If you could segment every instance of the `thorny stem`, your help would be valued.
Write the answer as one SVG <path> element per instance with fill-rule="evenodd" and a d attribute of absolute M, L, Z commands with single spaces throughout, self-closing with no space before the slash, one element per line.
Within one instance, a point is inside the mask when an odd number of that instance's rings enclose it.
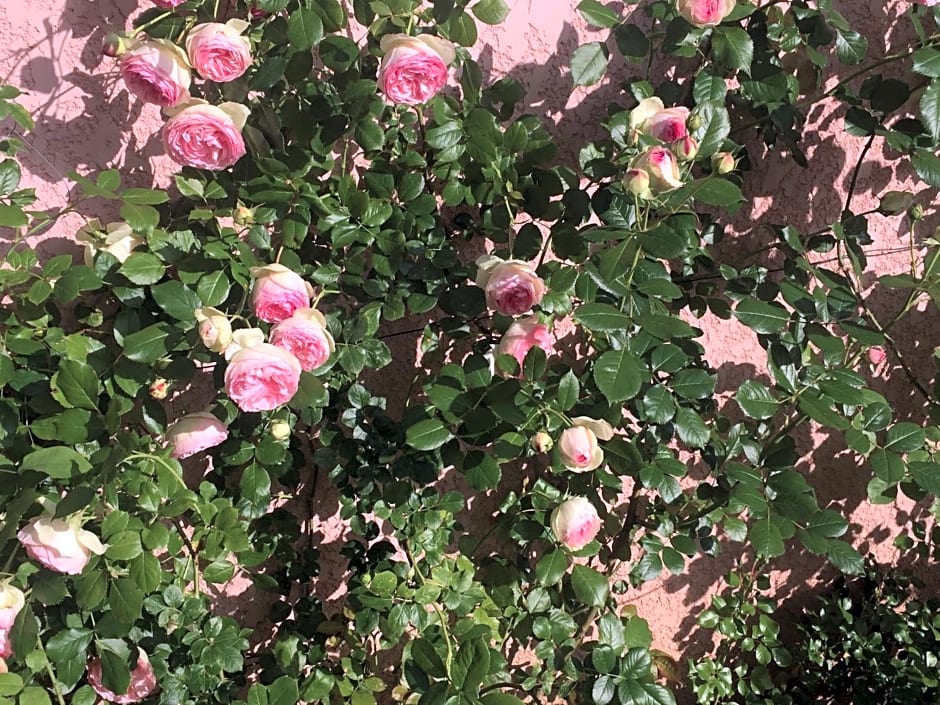
<path fill-rule="evenodd" d="M 190 555 L 190 559 L 193 567 L 193 585 L 195 594 L 200 596 L 200 584 L 198 562 L 198 552 L 188 537 L 179 521 L 175 518 L 171 519 L 174 526 L 177 530 L 185 545 Z"/>

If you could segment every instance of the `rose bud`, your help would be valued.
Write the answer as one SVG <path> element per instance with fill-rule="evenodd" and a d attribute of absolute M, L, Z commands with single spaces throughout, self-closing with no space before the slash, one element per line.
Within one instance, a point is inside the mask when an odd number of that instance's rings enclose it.
<path fill-rule="evenodd" d="M 868 359 L 872 365 L 879 365 L 887 359 L 887 354 L 883 347 L 878 346 L 869 348 L 868 353 Z"/>
<path fill-rule="evenodd" d="M 924 214 L 924 209 L 922 205 L 918 203 L 914 203 L 908 210 L 908 215 L 911 220 L 916 222 L 922 219 Z"/>
<path fill-rule="evenodd" d="M 662 147 L 652 147 L 634 158 L 630 165 L 630 169 L 638 169 L 646 171 L 650 179 L 650 185 L 652 193 L 656 194 L 683 186 L 679 171 L 677 159 L 671 151 Z"/>
<path fill-rule="evenodd" d="M 888 191 L 881 197 L 877 211 L 882 215 L 891 216 L 901 214 L 909 208 L 913 203 L 913 195 L 905 192 L 897 191 Z"/>
<path fill-rule="evenodd" d="M 241 349 L 231 358 L 225 372 L 224 381 L 226 393 L 241 410 L 247 412 L 272 410 L 288 402 L 297 393 L 302 369 L 300 362 L 289 352 L 270 344 L 263 343 L 255 346 Z"/>
<path fill-rule="evenodd" d="M 127 48 L 124 39 L 121 35 L 112 32 L 107 34 L 102 41 L 102 55 L 114 58 L 122 57 L 126 52 Z"/>
<path fill-rule="evenodd" d="M 186 48 L 191 63 L 201 77 L 217 82 L 229 82 L 243 75 L 252 63 L 250 41 L 242 34 L 250 25 L 242 19 L 231 19 L 224 24 L 215 22 L 196 25 L 187 35 Z"/>
<path fill-rule="evenodd" d="M 246 207 L 240 201 L 233 212 L 233 221 L 238 225 L 252 225 L 255 221 L 255 209 Z"/>
<path fill-rule="evenodd" d="M 225 351 L 231 343 L 233 336 L 231 324 L 227 316 L 217 309 L 210 307 L 195 309 L 194 315 L 199 324 L 198 331 L 201 339 L 206 348 L 214 352 L 221 353 Z"/>
<path fill-rule="evenodd" d="M 17 538 L 24 547 L 28 556 L 53 571 L 76 576 L 81 573 L 89 561 L 92 554 L 100 555 L 105 552 L 105 548 L 95 534 L 81 528 L 79 515 L 75 514 L 66 519 L 46 516 L 36 517 L 17 533 Z"/>
<path fill-rule="evenodd" d="M 584 497 L 575 497 L 565 501 L 556 507 L 549 518 L 552 531 L 557 541 L 571 550 L 579 550 L 592 541 L 598 533 L 601 527 L 601 521 L 595 507 Z"/>
<path fill-rule="evenodd" d="M 84 245 L 84 263 L 91 268 L 94 264 L 95 254 L 100 251 L 108 252 L 123 264 L 128 258 L 132 251 L 146 242 L 143 238 L 137 236 L 128 224 L 123 221 L 111 222 L 102 229 L 101 223 L 96 219 L 91 219 L 88 223 L 77 231 L 75 235 L 76 241 Z"/>
<path fill-rule="evenodd" d="M 89 659 L 87 678 L 89 684 L 99 697 L 107 701 L 124 705 L 139 702 L 155 692 L 157 686 L 155 674 L 147 656 L 142 650 L 137 649 L 138 656 L 136 666 L 130 673 L 130 682 L 125 692 L 121 694 L 115 694 L 103 685 L 101 660 L 97 658 Z"/>
<path fill-rule="evenodd" d="M 198 412 L 183 416 L 168 428 L 166 432 L 166 443 L 171 449 L 170 456 L 177 459 L 183 459 L 220 444 L 228 438 L 228 431 L 226 427 L 219 419 L 209 412 Z"/>
<path fill-rule="evenodd" d="M 300 363 L 303 370 L 310 371 L 324 365 L 335 350 L 335 344 L 332 336 L 327 329 L 325 319 L 319 311 L 309 308 L 299 308 L 292 315 L 276 324 L 271 328 L 269 340 L 272 344 L 293 354 Z"/>
<path fill-rule="evenodd" d="M 189 98 L 189 89 L 191 82 L 191 75 L 185 53 L 178 47 L 163 38 L 151 40 L 136 41 L 129 46 L 121 58 L 120 68 L 122 77 L 129 91 L 142 100 L 166 107 L 176 106 Z"/>
<path fill-rule="evenodd" d="M 518 260 L 504 260 L 491 255 L 483 255 L 475 261 L 478 267 L 476 284 L 484 289 L 488 306 L 499 313 L 509 316 L 514 316 L 526 313 L 539 304 L 547 291 L 544 281 L 536 274 L 535 269 L 530 263 Z"/>
<path fill-rule="evenodd" d="M 690 112 L 688 108 L 682 107 L 665 108 L 663 102 L 657 97 L 650 97 L 642 100 L 631 112 L 629 125 L 632 131 L 649 135 L 665 143 L 672 143 L 688 135 L 687 122 Z"/>
<path fill-rule="evenodd" d="M 572 420 L 572 426 L 563 431 L 559 439 L 558 445 L 562 460 L 566 468 L 575 472 L 588 472 L 600 466 L 603 461 L 603 452 L 598 444 L 598 439 L 609 440 L 613 437 L 613 429 L 606 421 L 592 419 L 588 417 L 577 417 Z"/>
<path fill-rule="evenodd" d="M 531 316 L 512 323 L 504 334 L 499 343 L 496 351 L 497 355 L 505 354 L 513 356 L 521 367 L 529 350 L 537 345 L 548 355 L 552 355 L 554 339 L 547 326 L 539 322 L 535 316 Z"/>
<path fill-rule="evenodd" d="M 162 400 L 166 398 L 168 393 L 169 384 L 167 380 L 163 378 L 159 378 L 152 382 L 149 388 L 149 394 L 153 399 Z"/>
<path fill-rule="evenodd" d="M 695 139 L 687 135 L 674 142 L 673 148 L 679 159 L 685 161 L 691 161 L 696 157 L 699 147 Z"/>
<path fill-rule="evenodd" d="M 382 91 L 390 101 L 397 104 L 420 105 L 434 97 L 446 84 L 448 76 L 448 67 L 454 60 L 456 54 L 454 45 L 449 41 L 433 36 L 424 34 L 414 37 L 403 34 L 382 36 L 380 45 L 384 55 L 378 72 L 377 81 Z"/>
<path fill-rule="evenodd" d="M 161 133 L 164 147 L 168 156 L 180 165 L 216 171 L 231 167 L 248 152 L 241 133 L 249 114 L 248 107 L 237 103 L 226 102 L 217 106 L 193 99 L 174 113 L 164 125 Z"/>
<path fill-rule="evenodd" d="M 255 281 L 252 287 L 252 302 L 256 316 L 266 322 L 275 323 L 285 320 L 299 308 L 309 308 L 313 292 L 312 287 L 293 271 L 282 265 L 276 263 L 261 267 L 251 267 L 250 272 Z"/>
<path fill-rule="evenodd" d="M 695 27 L 710 27 L 717 26 L 736 7 L 736 0 L 677 0 L 677 12 Z"/>
<path fill-rule="evenodd" d="M 530 441 L 531 446 L 537 453 L 545 453 L 550 451 L 554 447 L 554 442 L 551 436 L 542 430 L 534 435 Z"/>
<path fill-rule="evenodd" d="M 724 175 L 732 172 L 736 166 L 736 159 L 731 153 L 725 152 L 720 152 L 713 155 L 711 161 L 712 170 L 719 175 Z"/>
<path fill-rule="evenodd" d="M 650 178 L 646 171 L 639 169 L 628 169 L 625 173 L 623 179 L 625 187 L 636 197 L 642 199 L 649 199 L 653 197 L 650 187 Z"/>
<path fill-rule="evenodd" d="M 291 434 L 291 428 L 289 422 L 282 420 L 277 420 L 271 425 L 270 432 L 271 436 L 277 441 L 283 441 L 288 439 Z"/>

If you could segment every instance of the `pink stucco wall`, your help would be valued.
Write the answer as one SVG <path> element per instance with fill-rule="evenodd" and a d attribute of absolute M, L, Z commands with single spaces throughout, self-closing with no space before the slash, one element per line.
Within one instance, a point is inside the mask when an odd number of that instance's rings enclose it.
<path fill-rule="evenodd" d="M 130 99 L 110 59 L 100 57 L 100 41 L 110 27 L 123 28 L 147 0 L 22 0 L 0 4 L 0 79 L 28 91 L 23 100 L 36 119 L 36 130 L 27 136 L 26 185 L 35 186 L 43 208 L 60 208 L 69 198 L 68 171 L 93 172 L 114 166 L 136 185 L 165 184 L 174 167 L 162 156 L 157 108 Z M 553 123 L 565 157 L 571 158 L 582 139 L 593 135 L 595 117 L 604 114 L 607 103 L 623 98 L 620 82 L 631 70 L 620 60 L 600 86 L 572 91 L 566 58 L 581 42 L 606 38 L 606 32 L 589 31 L 575 9 L 576 0 L 516 0 L 504 25 L 483 29 L 476 53 L 490 79 L 509 73 L 529 86 L 528 109 Z M 753 201 L 735 218 L 726 251 L 732 261 L 770 241 L 766 223 L 787 223 L 809 230 L 837 220 L 861 141 L 842 133 L 842 121 L 827 104 L 814 108 L 810 117 L 820 130 L 808 139 L 809 170 L 800 170 L 785 154 L 764 151 L 755 141 L 750 146 L 754 171 L 747 176 L 747 192 Z M 897 520 L 924 508 L 901 502 L 899 507 L 872 507 L 865 499 L 865 476 L 853 454 L 844 451 L 840 439 L 807 435 L 800 440 L 801 451 L 814 451 L 817 463 L 811 470 L 822 501 L 830 501 L 852 513 L 851 539 L 876 552 L 882 560 L 900 558 L 891 544 Z M 699 557 L 686 574 L 650 584 L 628 598 L 653 624 L 657 647 L 678 656 L 693 645 L 688 641 L 698 610 L 739 555 L 733 544 L 718 561 Z M 764 373 L 764 353 L 749 332 L 734 322 L 707 317 L 699 322 L 709 359 L 720 374 L 719 388 L 730 394 L 744 379 Z M 837 3 L 852 23 L 866 29 L 876 56 L 906 39 L 890 28 L 905 2 L 863 1 Z M 878 222 L 871 260 L 880 273 L 903 271 L 907 265 L 905 219 L 895 218 Z M 875 148 L 862 171 L 855 211 L 873 207 L 881 191 L 909 184 L 909 171 L 884 167 Z M 926 310 L 896 334 L 930 378 L 932 348 L 940 342 L 940 325 Z M 40 254 L 77 248 L 68 240 L 86 216 L 113 217 L 107 203 L 93 202 L 36 238 Z M 877 387 L 898 405 L 900 415 L 922 416 L 922 402 L 910 393 L 892 359 L 876 371 Z M 784 594 L 809 580 L 820 570 L 820 562 L 800 555 L 773 576 Z M 327 546 L 343 534 L 343 525 L 314 506 L 317 527 Z M 342 590 L 341 564 L 328 565 L 322 574 L 322 598 L 336 597 L 334 588 Z M 898 304 L 874 285 L 869 294 L 874 305 L 887 312 Z M 918 238 L 931 233 L 935 224 L 929 207 L 927 219 L 916 227 Z M 315 492 L 324 507 L 337 507 L 326 486 Z M 925 206 L 935 198 L 934 191 L 922 193 Z"/>

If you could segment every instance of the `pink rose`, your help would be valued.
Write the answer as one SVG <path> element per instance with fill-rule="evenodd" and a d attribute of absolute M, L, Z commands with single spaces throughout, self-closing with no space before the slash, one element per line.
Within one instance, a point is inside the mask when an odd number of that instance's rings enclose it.
<path fill-rule="evenodd" d="M 567 500 L 554 509 L 550 518 L 550 525 L 556 540 L 571 550 L 581 549 L 595 538 L 601 527 L 601 521 L 595 508 L 586 498 L 576 497 Z"/>
<path fill-rule="evenodd" d="M 25 596 L 22 591 L 6 582 L 0 582 L 0 630 L 7 630 L 11 629 L 18 614 L 25 604 Z"/>
<path fill-rule="evenodd" d="M 270 343 L 291 353 L 296 357 L 305 371 L 313 370 L 327 362 L 331 353 L 335 350 L 334 340 L 326 327 L 326 321 L 320 312 L 310 308 L 298 308 L 292 315 L 273 326 L 270 332 Z"/>
<path fill-rule="evenodd" d="M 4 659 L 9 658 L 12 654 L 12 646 L 9 635 L 10 629 L 0 629 L 0 673 L 6 673 L 8 670 Z"/>
<path fill-rule="evenodd" d="M 490 255 L 485 255 L 477 259 L 478 272 L 476 283 L 484 289 L 488 306 L 499 313 L 509 316 L 524 314 L 540 303 L 547 290 L 544 281 L 536 274 L 535 269 L 530 263 L 518 260 L 503 260 Z"/>
<path fill-rule="evenodd" d="M 659 146 L 650 148 L 636 157 L 630 164 L 630 169 L 640 169 L 646 171 L 650 178 L 650 188 L 652 193 L 656 194 L 676 188 L 681 187 L 683 183 L 680 176 L 677 158 L 670 150 Z"/>
<path fill-rule="evenodd" d="M 663 142 L 671 143 L 688 135 L 687 124 L 690 110 L 684 107 L 665 108 L 663 102 L 657 97 L 652 97 L 642 100 L 630 113 L 630 127 L 632 133 L 648 134 Z"/>
<path fill-rule="evenodd" d="M 166 434 L 166 441 L 171 450 L 171 457 L 179 459 L 186 458 L 220 444 L 228 438 L 227 428 L 219 419 L 209 412 L 198 412 L 183 416 L 168 428 Z"/>
<path fill-rule="evenodd" d="M 887 358 L 887 354 L 884 348 L 876 346 L 869 349 L 868 352 L 868 356 L 870 363 L 877 366 L 884 362 Z"/>
<path fill-rule="evenodd" d="M 736 0 L 677 0 L 677 11 L 691 24 L 698 27 L 710 27 L 718 25 L 736 7 Z"/>
<path fill-rule="evenodd" d="M 531 348 L 538 346 L 548 355 L 552 354 L 554 339 L 546 325 L 540 323 L 534 315 L 512 323 L 502 337 L 496 351 L 498 355 L 504 354 L 513 356 L 521 367 L 527 354 Z"/>
<path fill-rule="evenodd" d="M 607 421 L 593 419 L 586 417 L 577 417 L 572 419 L 572 426 L 564 430 L 559 439 L 558 445 L 562 460 L 566 468 L 575 472 L 588 472 L 600 466 L 604 457 L 603 452 L 598 443 L 598 439 L 609 440 L 613 437 L 613 429 Z"/>
<path fill-rule="evenodd" d="M 122 704 L 136 703 L 142 700 L 154 692 L 157 687 L 156 678 L 148 657 L 142 650 L 138 649 L 138 656 L 136 668 L 130 674 L 130 682 L 126 691 L 122 694 L 116 694 L 104 687 L 102 680 L 102 666 L 99 658 L 89 659 L 87 677 L 88 683 L 100 697 L 107 701 Z"/>
<path fill-rule="evenodd" d="M 243 75 L 252 63 L 249 39 L 241 34 L 249 25 L 243 20 L 233 19 L 224 24 L 212 22 L 197 25 L 187 35 L 186 48 L 191 64 L 202 77 L 217 82 L 229 82 Z"/>
<path fill-rule="evenodd" d="M 388 99 L 395 103 L 413 105 L 424 104 L 440 91 L 447 82 L 448 66 L 455 58 L 454 45 L 448 41 L 429 35 L 410 36 L 402 34 L 382 36 L 381 48 L 384 53 L 377 79 L 380 87 Z"/>
<path fill-rule="evenodd" d="M 285 320 L 299 308 L 309 308 L 313 292 L 312 287 L 293 271 L 282 265 L 276 263 L 261 267 L 254 267 L 249 271 L 254 279 L 252 290 L 252 303 L 256 316 L 265 322 L 275 323 Z"/>
<path fill-rule="evenodd" d="M 198 329 L 199 336 L 206 348 L 214 352 L 224 352 L 233 339 L 233 333 L 231 323 L 226 315 L 221 311 L 212 307 L 195 308 L 194 315 L 199 324 Z"/>
<path fill-rule="evenodd" d="M 272 410 L 289 401 L 297 391 L 302 370 L 300 362 L 290 353 L 271 344 L 262 343 L 255 346 L 241 349 L 232 357 L 225 372 L 224 381 L 226 392 L 241 410 L 247 412 Z"/>
<path fill-rule="evenodd" d="M 170 158 L 182 165 L 211 170 L 225 169 L 235 164 L 247 152 L 241 133 L 250 112 L 244 105 L 229 102 L 214 106 L 201 102 L 191 101 L 188 105 L 172 116 L 164 125 L 162 135 L 165 148 Z"/>
<path fill-rule="evenodd" d="M 17 538 L 24 547 L 29 556 L 50 570 L 71 575 L 81 574 L 93 554 L 101 555 L 106 550 L 95 534 L 81 528 L 79 515 L 73 515 L 67 519 L 41 516 L 34 519 L 17 533 Z"/>
<path fill-rule="evenodd" d="M 183 4 L 187 0 L 153 0 L 154 5 L 161 8 L 166 9 L 171 9 Z"/>
<path fill-rule="evenodd" d="M 159 39 L 151 39 L 131 44 L 121 58 L 120 69 L 122 77 L 129 91 L 144 101 L 158 104 L 163 107 L 175 107 L 188 98 L 191 75 L 185 55 L 179 48 L 167 40 Z"/>

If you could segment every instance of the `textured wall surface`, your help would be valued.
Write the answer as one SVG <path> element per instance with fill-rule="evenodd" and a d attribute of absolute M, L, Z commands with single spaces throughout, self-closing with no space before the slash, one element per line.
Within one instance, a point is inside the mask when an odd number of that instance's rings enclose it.
<path fill-rule="evenodd" d="M 43 208 L 62 207 L 69 195 L 68 171 L 91 172 L 115 166 L 135 185 L 166 184 L 174 169 L 162 155 L 157 107 L 137 103 L 126 91 L 110 59 L 100 57 L 100 41 L 110 27 L 123 28 L 147 0 L 22 0 L 0 4 L 0 79 L 29 91 L 24 100 L 38 124 L 28 140 L 26 185 L 36 187 Z M 514 0 L 509 18 L 501 27 L 484 29 L 475 51 L 488 79 L 510 74 L 527 85 L 526 110 L 553 124 L 564 160 L 574 161 L 578 145 L 594 135 L 596 118 L 605 113 L 607 104 L 624 98 L 621 82 L 634 71 L 618 59 L 600 86 L 572 92 L 567 66 L 571 52 L 583 41 L 604 39 L 607 34 L 588 30 L 575 10 L 576 0 Z M 838 219 L 862 141 L 844 133 L 841 114 L 825 103 L 813 107 L 809 118 L 818 129 L 808 139 L 809 170 L 800 169 L 785 153 L 768 151 L 755 141 L 748 145 L 753 171 L 746 180 L 749 202 L 735 218 L 724 251 L 736 266 L 763 256 L 759 251 L 769 240 L 768 223 L 790 224 L 808 232 Z M 852 513 L 849 538 L 885 560 L 900 558 L 891 544 L 897 521 L 924 510 L 923 506 L 875 507 L 866 502 L 864 475 L 840 438 L 806 434 L 799 442 L 801 451 L 814 451 L 819 464 L 800 468 L 812 474 L 822 502 L 831 502 Z M 718 560 L 697 558 L 684 575 L 649 584 L 627 597 L 653 625 L 657 646 L 679 657 L 699 654 L 707 646 L 694 631 L 695 617 L 740 553 L 732 543 Z M 743 380 L 765 375 L 764 353 L 751 333 L 735 323 L 708 316 L 698 321 L 710 361 L 720 374 L 719 388 L 730 394 Z M 835 4 L 870 37 L 873 57 L 905 45 L 907 38 L 891 27 L 906 3 L 858 0 Z M 871 259 L 879 273 L 902 271 L 907 266 L 908 224 L 904 218 L 878 219 Z M 861 170 L 855 212 L 876 206 L 879 192 L 908 183 L 911 174 L 904 167 L 886 166 L 876 145 Z M 928 381 L 932 375 L 932 349 L 940 343 L 940 323 L 926 313 L 918 313 L 897 333 Z M 108 203 L 90 202 L 37 238 L 40 255 L 78 249 L 69 238 L 86 217 L 114 217 Z M 328 487 L 318 487 L 312 499 L 313 526 L 323 541 L 325 556 L 338 547 L 345 530 L 334 517 L 339 505 Z M 911 391 L 891 358 L 874 372 L 878 389 L 897 405 L 900 416 L 921 417 L 921 401 Z M 817 576 L 822 564 L 812 556 L 794 554 L 773 580 L 787 594 Z M 343 592 L 342 562 L 326 564 L 317 589 L 321 597 L 334 598 Z M 868 296 L 878 310 L 891 311 L 901 304 L 873 283 Z M 935 224 L 929 219 L 917 225 L 918 238 L 932 233 Z M 225 608 L 242 613 L 245 605 Z M 404 340 L 403 353 L 415 343 Z M 232 586 L 236 594 L 247 586 Z M 823 580 L 833 574 L 823 569 Z"/>

